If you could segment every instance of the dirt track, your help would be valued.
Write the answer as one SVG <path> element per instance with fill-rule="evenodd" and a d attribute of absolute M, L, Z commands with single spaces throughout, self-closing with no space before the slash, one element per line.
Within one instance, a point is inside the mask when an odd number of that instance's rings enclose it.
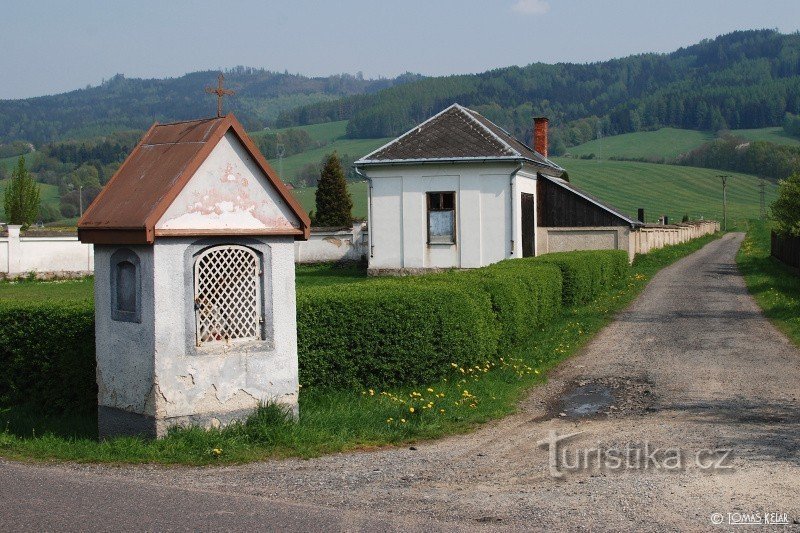
<path fill-rule="evenodd" d="M 216 469 L 83 466 L 34 466 L 0 463 L 0 497 L 6 503 L 0 521 L 14 527 L 41 528 L 103 524 L 110 528 L 155 529 L 329 528 L 344 529 L 452 529 L 727 530 L 728 512 L 787 512 L 790 523 L 800 518 L 800 353 L 763 318 L 736 269 L 734 257 L 743 236 L 732 233 L 659 273 L 634 305 L 594 339 L 580 355 L 565 362 L 521 406 L 519 413 L 470 433 L 408 448 L 336 455 L 308 461 L 290 460 Z M 681 448 L 682 468 L 673 470 L 638 467 L 610 469 L 591 468 L 566 472 L 562 479 L 551 478 L 547 450 L 536 445 L 553 430 L 561 434 L 583 432 L 566 443 L 566 449 L 644 447 Z M 694 464 L 697 451 L 731 449 L 723 470 L 705 470 Z M 722 513 L 725 526 L 711 525 L 711 514 Z M 663 455 L 655 460 L 664 467 Z"/>

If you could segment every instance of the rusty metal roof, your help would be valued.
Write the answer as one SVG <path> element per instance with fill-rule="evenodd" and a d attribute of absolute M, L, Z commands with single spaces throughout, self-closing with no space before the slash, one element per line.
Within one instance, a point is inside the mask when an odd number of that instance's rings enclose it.
<path fill-rule="evenodd" d="M 280 234 L 288 234 L 307 239 L 310 227 L 308 216 L 258 150 L 235 117 L 231 114 L 223 117 L 164 124 L 154 123 L 78 222 L 78 234 L 81 242 L 100 243 L 153 243 L 155 239 L 155 224 L 212 150 L 228 131 L 233 131 L 246 149 L 300 221 L 300 227 L 295 231 L 279 230 Z M 257 234 L 272 234 L 268 231 Z"/>

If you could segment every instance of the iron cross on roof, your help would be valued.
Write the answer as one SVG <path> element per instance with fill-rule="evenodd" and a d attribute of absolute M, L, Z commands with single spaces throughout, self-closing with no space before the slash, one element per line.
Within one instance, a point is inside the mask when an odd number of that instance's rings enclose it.
<path fill-rule="evenodd" d="M 236 93 L 234 91 L 229 89 L 225 89 L 223 85 L 224 83 L 224 75 L 220 74 L 218 77 L 218 85 L 216 88 L 212 87 L 206 87 L 204 92 L 211 94 L 215 94 L 217 97 L 217 117 L 222 117 L 222 100 L 225 95 L 233 95 Z"/>

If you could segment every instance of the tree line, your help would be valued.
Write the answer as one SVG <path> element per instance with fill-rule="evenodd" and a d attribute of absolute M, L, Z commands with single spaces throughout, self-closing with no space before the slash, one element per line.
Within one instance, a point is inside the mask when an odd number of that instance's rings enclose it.
<path fill-rule="evenodd" d="M 772 29 L 735 32 L 666 54 L 644 54 L 590 64 L 532 64 L 525 67 L 508 67 L 480 74 L 427 78 L 371 94 L 358 95 L 331 102 L 320 102 L 281 113 L 276 121 L 280 127 L 349 119 L 347 135 L 353 138 L 371 138 L 396 136 L 454 102 L 472 107 L 525 141 L 530 138 L 533 114 L 549 116 L 554 127 L 551 143 L 555 151 L 596 138 L 597 134 L 612 135 L 668 126 L 713 131 L 728 128 L 755 128 L 781 124 L 786 113 L 800 113 L 800 34 L 783 35 Z"/>
<path fill-rule="evenodd" d="M 698 148 L 678 157 L 675 162 L 681 165 L 727 170 L 749 174 L 776 180 L 786 178 L 795 173 L 800 172 L 800 147 L 781 145 L 764 141 L 747 141 L 734 135 L 726 134 L 720 138 L 706 143 Z"/>
<path fill-rule="evenodd" d="M 99 85 L 56 95 L 18 100 L 0 100 L 0 142 L 9 143 L 16 140 L 24 140 L 38 145 L 70 138 L 87 138 L 105 135 L 120 130 L 146 130 L 154 121 L 165 122 L 215 115 L 215 100 L 203 91 L 203 87 L 216 84 L 217 71 L 202 71 L 187 74 L 178 78 L 156 79 L 127 78 L 119 73 Z M 362 75 L 339 74 L 326 77 L 313 77 L 242 67 L 225 70 L 226 85 L 235 90 L 237 95 L 225 100 L 224 112 L 234 112 L 248 131 L 259 131 L 273 123 L 281 111 L 308 104 L 357 94 L 370 93 L 418 79 L 420 75 L 408 74 L 395 78 L 365 79 Z"/>

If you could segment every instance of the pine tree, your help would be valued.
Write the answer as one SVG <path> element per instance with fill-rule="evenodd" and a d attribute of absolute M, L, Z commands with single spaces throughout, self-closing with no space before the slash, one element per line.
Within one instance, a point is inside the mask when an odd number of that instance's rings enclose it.
<path fill-rule="evenodd" d="M 8 223 L 21 225 L 26 228 L 35 221 L 40 209 L 40 188 L 26 168 L 24 156 L 20 156 L 16 167 L 13 171 L 12 176 L 5 190 L 4 197 L 4 203 L 5 215 Z"/>
<path fill-rule="evenodd" d="M 313 223 L 318 226 L 346 226 L 352 224 L 352 201 L 347 189 L 346 179 L 338 156 L 334 151 L 327 159 L 321 172 L 316 193 L 316 213 Z"/>

